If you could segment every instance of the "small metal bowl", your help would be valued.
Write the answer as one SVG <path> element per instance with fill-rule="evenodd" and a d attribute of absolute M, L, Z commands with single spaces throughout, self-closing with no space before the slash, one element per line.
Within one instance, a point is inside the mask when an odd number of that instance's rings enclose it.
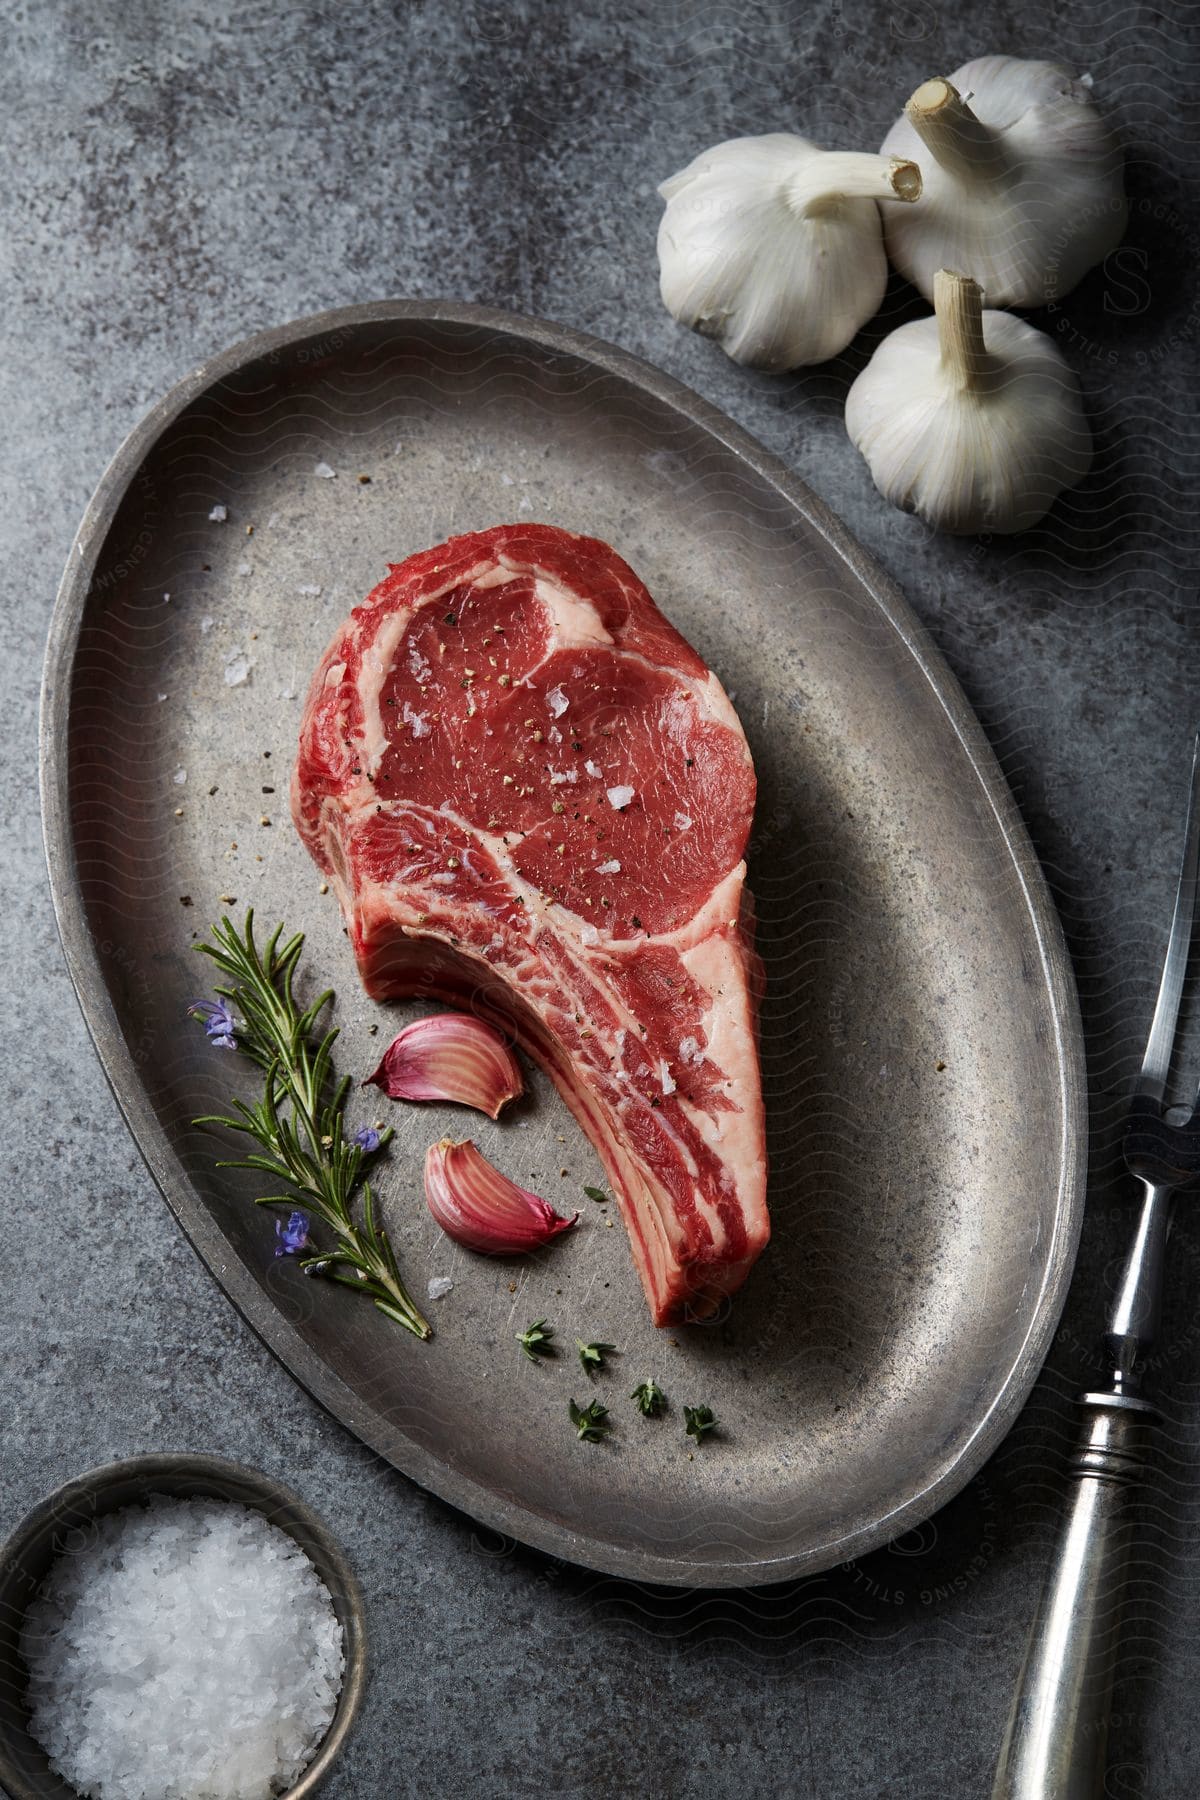
<path fill-rule="evenodd" d="M 15 1800 L 78 1800 L 77 1791 L 50 1770 L 47 1756 L 29 1733 L 25 1692 L 29 1678 L 18 1654 L 24 1613 L 56 1557 L 82 1547 L 96 1518 L 155 1496 L 231 1501 L 254 1508 L 297 1541 L 328 1589 L 344 1636 L 345 1670 L 334 1718 L 312 1761 L 280 1800 L 300 1800 L 317 1792 L 346 1739 L 362 1697 L 365 1672 L 365 1617 L 361 1591 L 346 1557 L 321 1520 L 290 1489 L 256 1470 L 210 1455 L 144 1455 L 98 1467 L 59 1488 L 33 1509 L 0 1550 L 0 1786 Z"/>

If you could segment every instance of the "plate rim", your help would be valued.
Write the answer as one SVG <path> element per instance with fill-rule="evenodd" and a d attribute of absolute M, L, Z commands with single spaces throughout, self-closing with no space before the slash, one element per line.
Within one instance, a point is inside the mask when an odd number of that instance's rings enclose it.
<path fill-rule="evenodd" d="M 873 1550 L 929 1517 L 964 1487 L 1005 1437 L 1034 1385 L 1060 1320 L 1072 1275 L 1084 1211 L 1087 1131 L 1086 1069 L 1078 996 L 1062 928 L 1028 833 L 993 750 L 954 673 L 898 588 L 822 501 L 773 454 L 714 405 L 643 358 L 576 328 L 480 304 L 451 300 L 384 300 L 325 310 L 253 334 L 194 367 L 158 400 L 125 437 L 99 480 L 72 542 L 51 617 L 41 686 L 38 751 L 43 837 L 55 918 L 73 988 L 106 1079 L 148 1170 L 198 1257 L 259 1338 L 307 1392 L 388 1464 L 480 1523 L 534 1548 L 615 1577 L 689 1588 L 749 1587 L 815 1573 Z M 797 511 L 849 570 L 912 658 L 965 754 L 1016 876 L 1037 949 L 1053 1032 L 1062 1130 L 1052 1243 L 1027 1333 L 997 1391 L 952 1460 L 887 1515 L 799 1554 L 708 1563 L 622 1546 L 558 1525 L 447 1463 L 401 1432 L 385 1445 L 376 1416 L 305 1341 L 238 1259 L 229 1257 L 226 1240 L 198 1198 L 149 1101 L 108 992 L 86 915 L 71 834 L 66 755 L 74 658 L 92 578 L 117 510 L 148 451 L 190 403 L 248 364 L 316 338 L 372 324 L 455 325 L 491 330 L 582 361 L 634 386 L 715 438 Z"/>

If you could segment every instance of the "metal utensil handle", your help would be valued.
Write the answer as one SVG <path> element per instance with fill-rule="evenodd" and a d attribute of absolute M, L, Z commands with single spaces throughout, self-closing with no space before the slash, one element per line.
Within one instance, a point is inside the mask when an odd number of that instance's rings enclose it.
<path fill-rule="evenodd" d="M 1125 1394 L 1088 1393 L 1080 1396 L 1086 1419 L 1083 1434 L 1069 1468 L 1073 1489 L 1029 1643 L 1000 1757 L 991 1800 L 1094 1800 L 1103 1792 L 1109 1711 L 1128 1561 L 1130 1495 L 1144 1468 L 1146 1425 L 1156 1415 L 1150 1404 Z"/>

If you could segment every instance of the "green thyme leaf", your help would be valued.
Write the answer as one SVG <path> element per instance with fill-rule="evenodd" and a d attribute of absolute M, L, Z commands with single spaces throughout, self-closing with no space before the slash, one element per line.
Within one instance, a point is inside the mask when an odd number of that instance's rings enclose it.
<path fill-rule="evenodd" d="M 221 1165 L 250 1168 L 295 1191 L 267 1193 L 258 1204 L 306 1208 L 333 1237 L 332 1248 L 313 1247 L 301 1265 L 306 1273 L 333 1279 L 372 1300 L 376 1308 L 423 1340 L 433 1333 L 406 1289 L 386 1229 L 377 1221 L 370 1183 L 363 1178 L 365 1162 L 383 1149 L 393 1133 L 366 1128 L 348 1139 L 344 1133 L 344 1108 L 351 1078 L 334 1076 L 332 1053 L 338 1029 L 317 1033 L 317 1020 L 334 996 L 328 989 L 302 1010 L 292 990 L 305 937 L 297 932 L 280 947 L 283 926 L 277 926 L 261 952 L 254 938 L 252 909 L 240 933 L 229 918 L 212 927 L 213 942 L 194 946 L 214 962 L 229 985 L 216 987 L 218 1002 L 194 1002 L 188 1012 L 204 1021 L 209 1041 L 219 1048 L 240 1051 L 262 1070 L 262 1096 L 253 1106 L 233 1098 L 229 1115 L 209 1115 L 195 1123 L 216 1124 L 250 1137 L 263 1151 Z M 308 1217 L 298 1213 L 295 1243 L 287 1245 L 287 1254 L 307 1243 Z M 352 1217 L 352 1203 L 361 1187 L 362 1223 Z"/>
<path fill-rule="evenodd" d="M 520 1345 L 522 1353 L 530 1360 L 536 1362 L 540 1359 L 554 1357 L 557 1353 L 551 1341 L 554 1336 L 554 1327 L 549 1325 L 543 1318 L 531 1324 L 523 1332 L 515 1334 L 516 1340 Z"/>
<path fill-rule="evenodd" d="M 599 1442 L 612 1430 L 608 1419 L 608 1409 L 594 1398 L 585 1408 L 580 1408 L 572 1397 L 569 1403 L 569 1414 L 580 1441 Z"/>
<path fill-rule="evenodd" d="M 608 1204 L 609 1196 L 605 1191 L 593 1186 L 584 1185 L 583 1190 L 586 1197 L 595 1202 L 603 1204 Z"/>
<path fill-rule="evenodd" d="M 585 1343 L 577 1338 L 576 1345 L 581 1367 L 593 1379 L 595 1372 L 605 1366 L 605 1360 L 608 1355 L 617 1353 L 615 1344 L 600 1342 Z"/>
<path fill-rule="evenodd" d="M 705 1404 L 694 1407 L 684 1407 L 685 1430 L 687 1435 L 693 1437 L 699 1445 L 708 1434 L 717 1428 L 718 1422 L 711 1408 Z"/>
<path fill-rule="evenodd" d="M 646 1417 L 658 1417 L 666 1405 L 666 1395 L 652 1379 L 647 1379 L 638 1385 L 632 1392 L 630 1396 L 636 1403 L 639 1411 Z"/>

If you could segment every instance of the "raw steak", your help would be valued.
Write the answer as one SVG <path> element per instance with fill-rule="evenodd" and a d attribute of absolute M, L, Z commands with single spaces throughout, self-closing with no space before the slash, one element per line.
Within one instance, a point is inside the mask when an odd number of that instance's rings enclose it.
<path fill-rule="evenodd" d="M 763 1121 L 755 1037 L 756 960 L 742 857 L 755 801 L 755 776 L 741 727 L 721 684 L 657 609 L 639 578 L 606 544 L 543 525 L 508 525 L 457 538 L 399 564 L 352 614 L 321 660 L 306 703 L 291 801 L 297 829 L 338 892 L 366 989 L 374 998 L 441 997 L 506 1023 L 552 1077 L 599 1152 L 620 1205 L 653 1318 L 661 1325 L 710 1314 L 740 1284 L 768 1239 Z"/>

